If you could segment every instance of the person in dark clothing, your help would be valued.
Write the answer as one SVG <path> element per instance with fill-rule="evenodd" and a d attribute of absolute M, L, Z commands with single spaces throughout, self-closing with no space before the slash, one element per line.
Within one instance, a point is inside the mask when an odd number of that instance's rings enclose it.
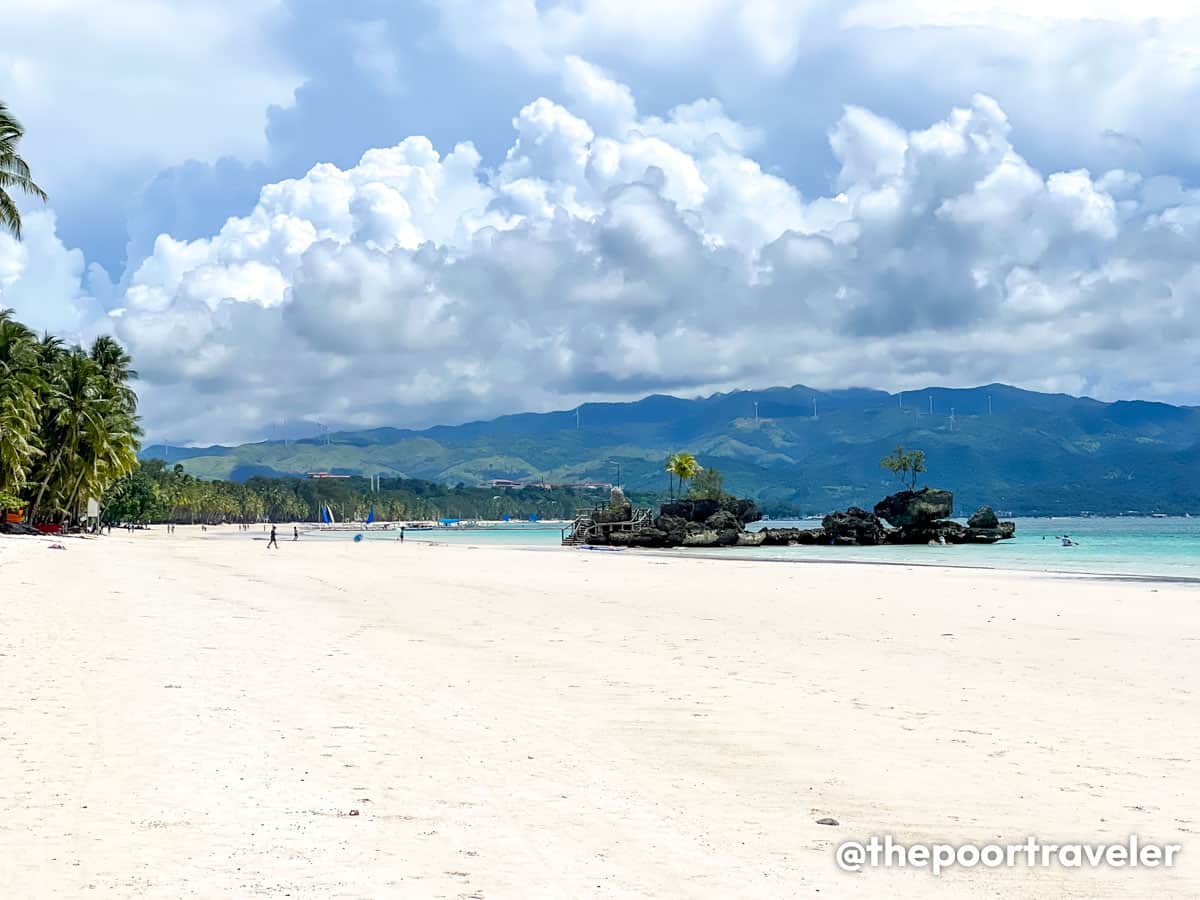
<path fill-rule="evenodd" d="M 293 529 L 294 533 L 293 540 L 298 542 L 298 527 L 296 526 L 295 525 Z"/>
<path fill-rule="evenodd" d="M 401 526 L 399 536 L 399 541 L 402 542 L 404 541 L 404 532 L 405 530 L 403 526 Z"/>
<path fill-rule="evenodd" d="M 278 550 L 278 546 L 276 534 L 276 529 L 275 525 L 272 525 L 268 545 L 268 550 L 273 546 Z"/>

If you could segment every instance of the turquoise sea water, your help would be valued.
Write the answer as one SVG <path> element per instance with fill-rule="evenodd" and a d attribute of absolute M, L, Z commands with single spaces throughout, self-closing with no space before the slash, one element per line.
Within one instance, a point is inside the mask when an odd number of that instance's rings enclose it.
<path fill-rule="evenodd" d="M 799 547 L 737 548 L 695 552 L 722 558 L 863 561 L 987 567 L 1040 571 L 1142 575 L 1200 579 L 1200 518 L 1055 518 L 1017 519 L 1016 538 L 993 545 L 850 547 L 806 546 Z M 560 525 L 516 525 L 464 529 L 442 528 L 426 531 L 406 531 L 406 540 L 490 546 L 557 546 L 560 541 Z M 774 520 L 750 527 L 817 527 L 816 520 L 792 521 Z M 397 532 L 366 532 L 367 540 L 396 540 Z M 1079 545 L 1064 549 L 1055 536 L 1069 534 Z M 353 533 L 337 532 L 321 536 L 326 539 L 353 539 Z"/>

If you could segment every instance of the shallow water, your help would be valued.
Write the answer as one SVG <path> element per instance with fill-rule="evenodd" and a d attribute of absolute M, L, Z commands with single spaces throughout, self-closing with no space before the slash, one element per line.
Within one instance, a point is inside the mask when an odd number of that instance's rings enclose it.
<path fill-rule="evenodd" d="M 721 557 L 753 559 L 867 561 L 992 567 L 1024 570 L 1200 578 L 1200 518 L 1061 518 L 1016 519 L 1016 538 L 993 545 L 850 547 L 809 546 L 758 548 L 732 548 L 701 552 Z M 439 528 L 427 531 L 406 530 L 406 540 L 490 546 L 554 546 L 560 544 L 561 528 L 556 525 L 514 525 L 473 528 Z M 818 527 L 818 520 L 775 520 L 750 527 Z M 355 532 L 309 533 L 305 537 L 352 540 Z M 397 540 L 398 531 L 362 533 L 367 540 Z M 1064 549 L 1056 536 L 1068 533 L 1079 545 Z"/>

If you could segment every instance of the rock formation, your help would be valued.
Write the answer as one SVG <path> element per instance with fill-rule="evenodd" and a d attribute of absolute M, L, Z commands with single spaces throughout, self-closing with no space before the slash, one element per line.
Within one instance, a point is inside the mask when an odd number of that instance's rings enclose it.
<path fill-rule="evenodd" d="M 843 512 L 836 512 L 824 517 L 822 524 L 825 539 L 824 543 L 839 545 L 877 545 L 885 542 L 886 534 L 885 529 L 878 516 L 856 507 L 851 507 Z"/>
<path fill-rule="evenodd" d="M 999 521 L 989 506 L 980 507 L 965 526 L 948 518 L 953 508 L 952 492 L 927 488 L 920 491 L 904 491 L 885 498 L 874 506 L 874 513 L 855 507 L 825 516 L 819 529 L 769 528 L 749 533 L 744 526 L 761 518 L 754 501 L 733 498 L 681 500 L 664 503 L 653 521 L 629 531 L 603 529 L 589 543 L 645 548 L 808 545 L 869 546 L 886 544 L 969 543 L 991 543 L 1013 537 L 1015 523 Z M 633 510 L 622 494 L 619 509 L 615 492 L 609 508 L 593 512 L 594 521 L 601 523 L 629 522 Z"/>
<path fill-rule="evenodd" d="M 917 491 L 903 491 L 886 497 L 874 506 L 875 515 L 887 521 L 892 527 L 899 528 L 932 522 L 949 518 L 953 508 L 953 494 L 949 491 L 927 488 Z"/>
<path fill-rule="evenodd" d="M 991 507 L 985 505 L 980 507 L 968 520 L 967 527 L 976 528 L 994 529 L 999 527 L 999 520 Z"/>
<path fill-rule="evenodd" d="M 673 547 L 716 547 L 740 545 L 756 546 L 764 539 L 745 531 L 745 525 L 761 518 L 754 500 L 723 498 L 719 500 L 705 499 L 681 499 L 663 504 L 653 522 L 631 531 L 600 529 L 600 534 L 590 539 L 589 543 L 650 548 Z M 608 509 L 593 511 L 593 520 L 599 523 L 628 521 L 633 511 L 627 506 L 621 510 L 613 510 L 611 502 Z"/>

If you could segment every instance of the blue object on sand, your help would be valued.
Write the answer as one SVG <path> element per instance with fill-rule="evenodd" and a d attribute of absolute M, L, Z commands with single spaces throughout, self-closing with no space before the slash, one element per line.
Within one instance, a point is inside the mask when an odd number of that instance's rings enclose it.
<path fill-rule="evenodd" d="M 359 542 L 363 540 L 363 535 L 360 533 L 355 535 L 353 539 L 355 542 Z"/>

